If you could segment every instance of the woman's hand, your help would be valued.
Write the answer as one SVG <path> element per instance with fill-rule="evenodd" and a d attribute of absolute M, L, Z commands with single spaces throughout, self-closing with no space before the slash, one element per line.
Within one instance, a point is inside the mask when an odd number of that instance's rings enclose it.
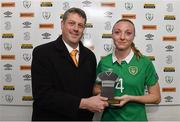
<path fill-rule="evenodd" d="M 114 106 L 119 106 L 119 107 L 123 106 L 128 102 L 130 101 L 131 96 L 127 95 L 124 95 L 120 97 L 114 97 L 114 99 L 119 101 L 119 103 L 117 104 L 111 104 Z"/>

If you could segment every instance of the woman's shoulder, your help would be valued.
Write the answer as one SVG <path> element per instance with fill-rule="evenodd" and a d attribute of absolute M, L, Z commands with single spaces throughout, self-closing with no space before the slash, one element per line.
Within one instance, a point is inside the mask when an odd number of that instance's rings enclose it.
<path fill-rule="evenodd" d="M 105 62 L 113 60 L 112 59 L 112 53 L 105 56 L 102 56 L 100 60 L 101 62 Z"/>
<path fill-rule="evenodd" d="M 143 62 L 148 64 L 152 62 L 151 60 L 155 59 L 154 58 L 154 57 L 147 56 L 145 55 L 141 55 L 140 60 Z"/>

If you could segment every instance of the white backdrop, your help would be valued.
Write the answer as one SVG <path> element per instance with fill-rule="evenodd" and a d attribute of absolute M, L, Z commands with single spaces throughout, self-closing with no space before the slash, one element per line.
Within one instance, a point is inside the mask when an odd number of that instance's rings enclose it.
<path fill-rule="evenodd" d="M 55 40 L 61 32 L 60 25 L 61 17 L 65 10 L 71 7 L 78 7 L 83 9 L 87 13 L 88 19 L 83 41 L 84 45 L 92 49 L 96 55 L 98 62 L 102 56 L 109 54 L 112 50 L 111 30 L 114 22 L 121 18 L 126 18 L 130 19 L 135 23 L 136 29 L 136 37 L 134 41 L 138 49 L 144 54 L 148 56 L 152 59 L 159 76 L 159 82 L 161 86 L 162 101 L 159 105 L 173 105 L 180 104 L 180 97 L 178 97 L 178 93 L 180 93 L 178 79 L 180 79 L 178 73 L 180 69 L 179 63 L 178 52 L 180 51 L 179 40 L 180 24 L 178 10 L 179 12 L 178 3 L 180 6 L 180 1 L 176 0 L 141 0 L 137 1 L 129 0 L 75 0 L 4 0 L 0 0 L 1 7 L 0 8 L 0 20 L 1 24 L 0 29 L 1 36 L 0 47 L 0 92 L 0 105 L 32 105 L 31 84 L 31 76 L 30 72 L 32 56 L 31 55 L 33 48 L 40 44 Z"/>

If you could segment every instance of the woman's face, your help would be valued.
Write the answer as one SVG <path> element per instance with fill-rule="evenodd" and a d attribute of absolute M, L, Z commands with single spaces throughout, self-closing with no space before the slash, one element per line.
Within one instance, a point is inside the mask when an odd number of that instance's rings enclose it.
<path fill-rule="evenodd" d="M 133 26 L 130 22 L 126 21 L 121 21 L 115 24 L 112 32 L 112 36 L 115 46 L 115 47 L 117 50 L 121 50 L 122 51 L 127 50 L 131 48 L 131 44 L 133 41 L 135 35 L 135 31 L 134 24 Z"/>

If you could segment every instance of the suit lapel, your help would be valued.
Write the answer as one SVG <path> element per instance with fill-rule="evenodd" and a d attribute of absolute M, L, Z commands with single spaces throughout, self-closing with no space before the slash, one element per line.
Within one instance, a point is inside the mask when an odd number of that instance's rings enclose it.
<path fill-rule="evenodd" d="M 58 51 L 60 52 L 61 56 L 63 56 L 64 59 L 68 61 L 73 65 L 75 66 L 75 65 L 69 53 L 69 52 L 62 39 L 62 34 L 55 42 L 55 46 Z"/>
<path fill-rule="evenodd" d="M 56 49 L 60 51 L 61 55 L 64 55 L 62 56 L 70 62 L 70 63 L 76 67 L 69 53 L 69 52 L 62 39 L 62 35 L 58 38 L 57 39 L 55 42 L 55 45 Z M 79 60 L 78 67 L 80 67 L 83 62 L 86 58 L 87 54 L 88 54 L 85 48 L 82 43 L 83 42 L 79 42 L 79 47 L 80 51 L 79 56 Z"/>
<path fill-rule="evenodd" d="M 79 66 L 81 66 L 81 65 L 86 58 L 86 57 L 88 53 L 87 53 L 85 48 L 82 43 L 81 41 L 79 44 L 80 49 L 79 62 Z"/>

